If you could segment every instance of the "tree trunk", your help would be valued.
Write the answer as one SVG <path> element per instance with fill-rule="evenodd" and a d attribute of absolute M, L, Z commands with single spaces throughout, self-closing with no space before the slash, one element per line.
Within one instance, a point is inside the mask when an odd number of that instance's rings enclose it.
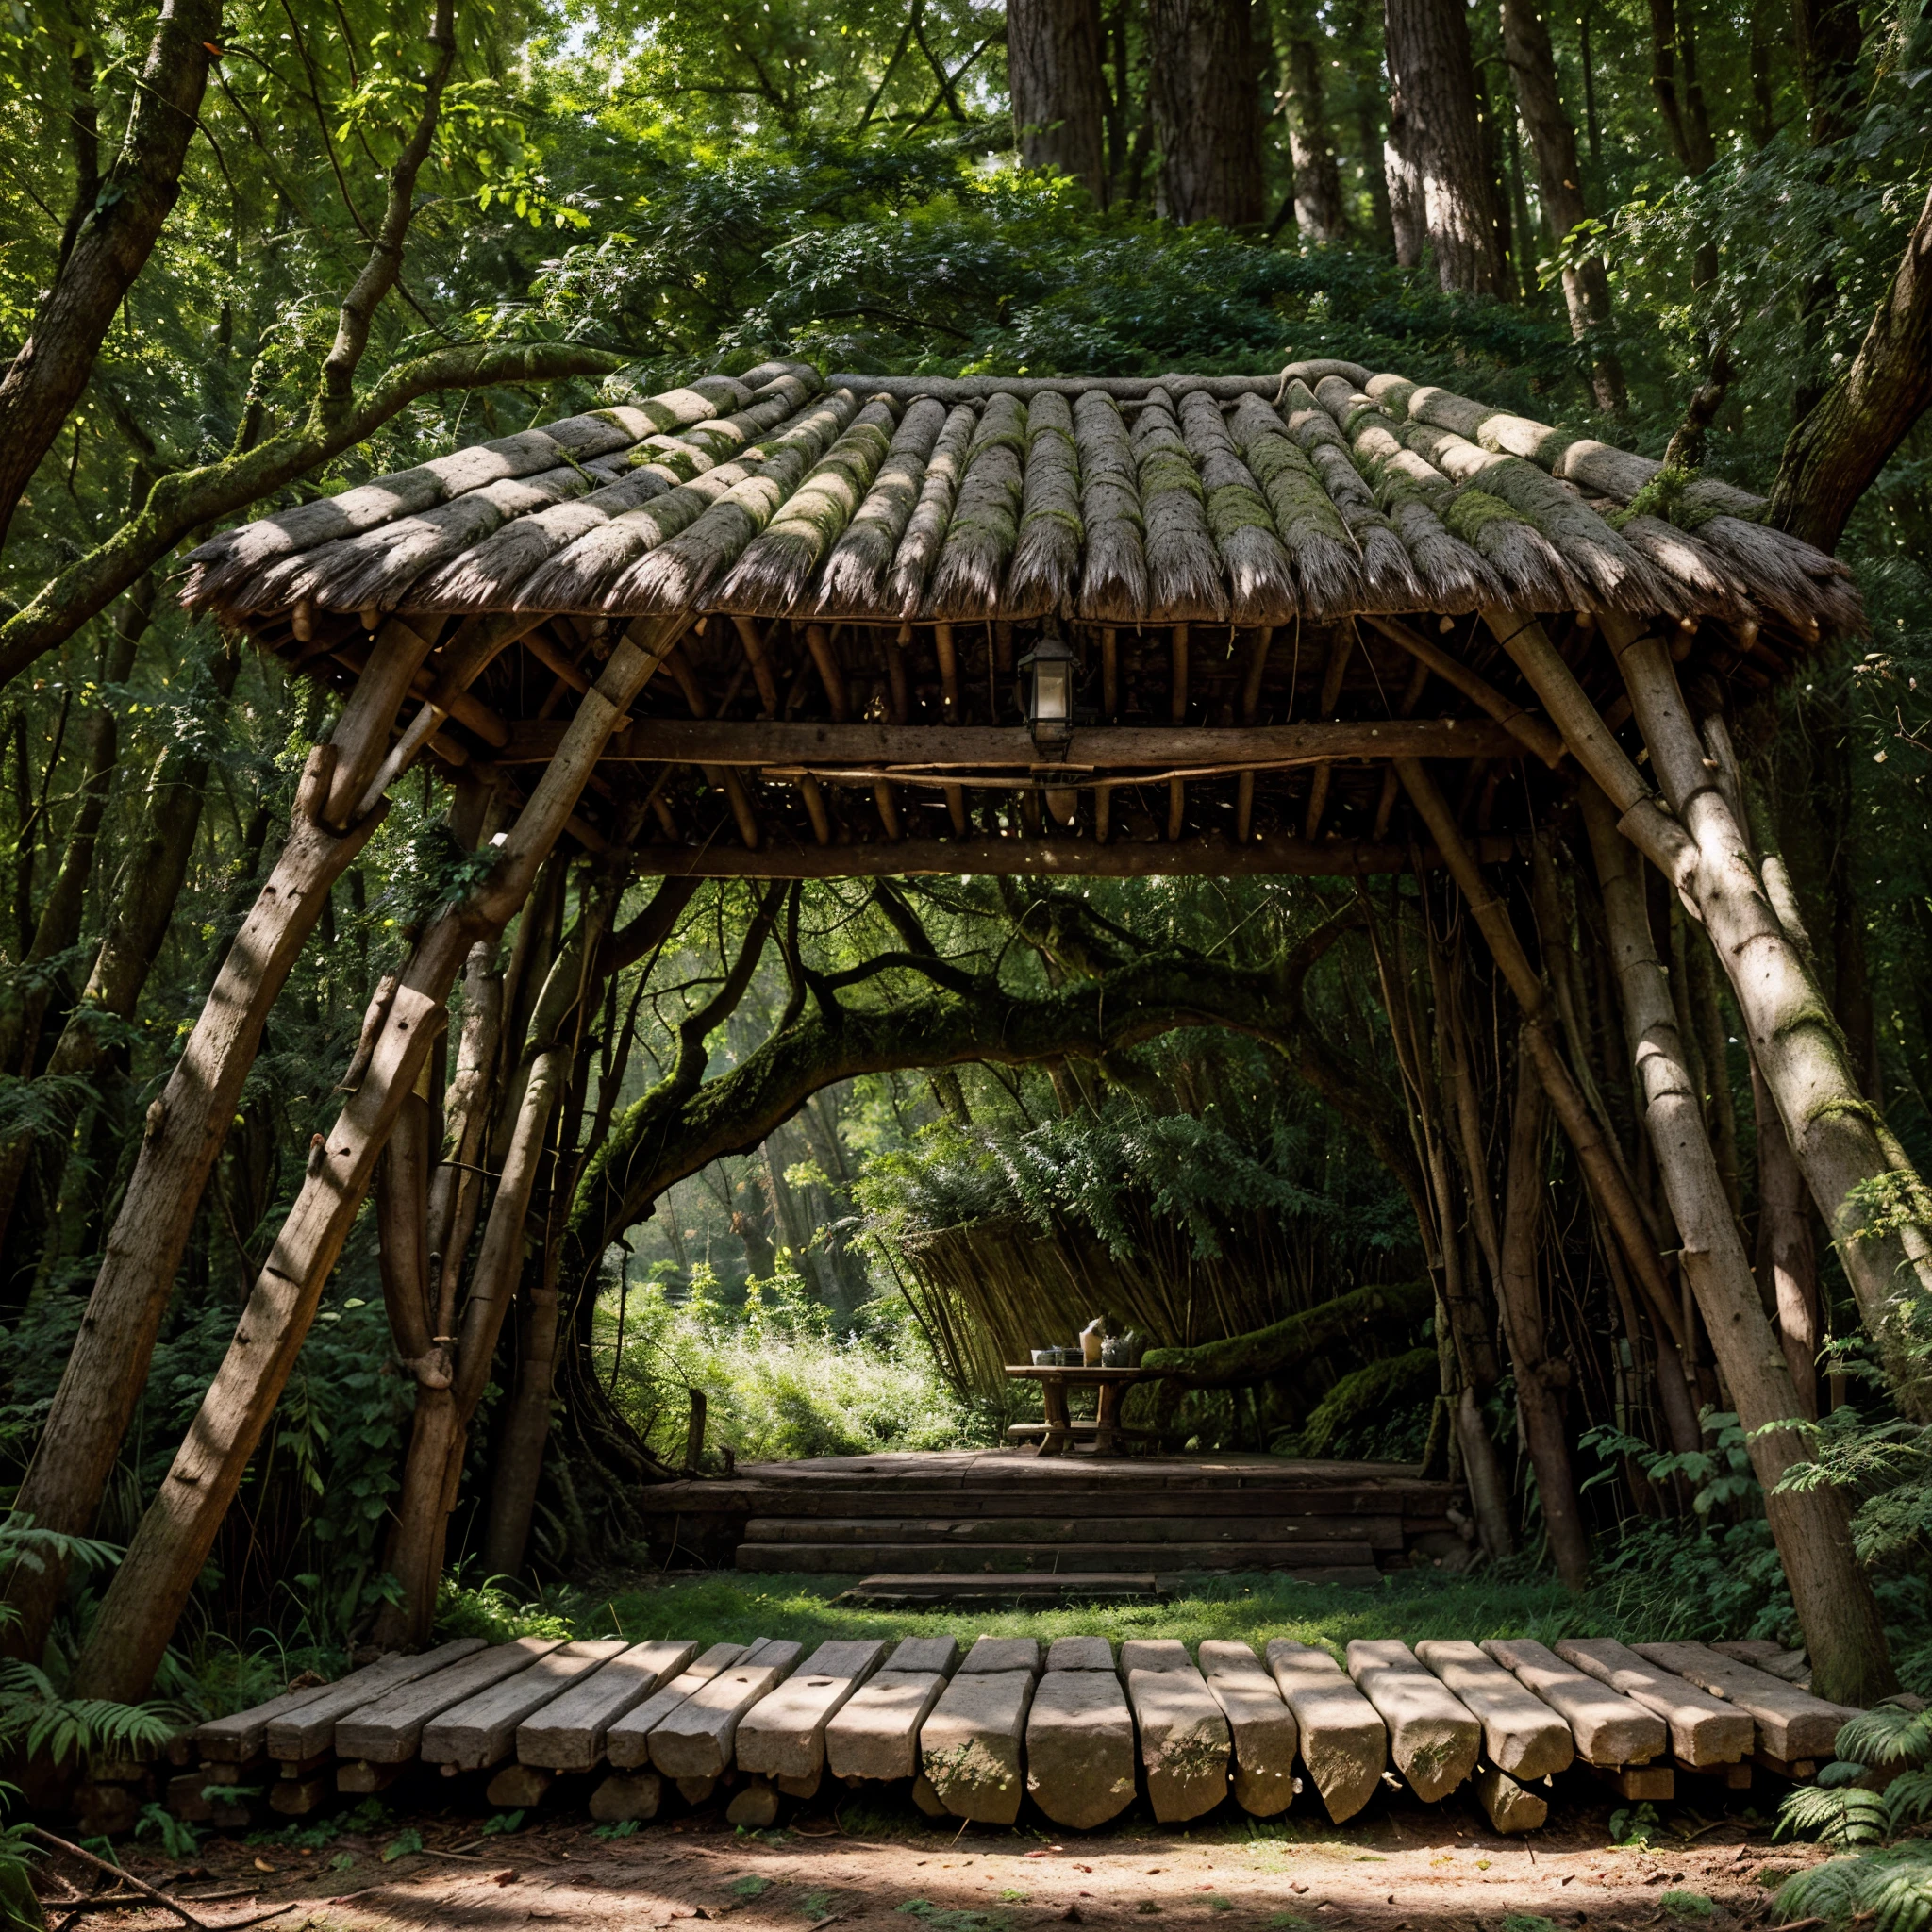
<path fill-rule="evenodd" d="M 1932 194 L 1928 194 L 1886 295 L 1882 299 L 1850 368 L 1795 428 L 1784 446 L 1766 520 L 1830 552 L 1836 545 L 1854 508 L 1932 401 Z"/>
<path fill-rule="evenodd" d="M 419 941 L 384 1016 L 377 1014 L 366 1073 L 322 1147 L 246 1306 L 232 1343 L 108 1591 L 75 1674 L 76 1693 L 133 1701 L 144 1695 L 287 1379 L 371 1178 L 374 1163 L 445 1018 L 443 1001 L 473 944 L 500 934 L 524 901 L 615 727 L 688 621 L 675 616 L 636 622 L 612 652 L 594 689 L 581 698 L 559 748 L 507 836 L 496 867 L 466 899 L 436 918 Z"/>
<path fill-rule="evenodd" d="M 1754 1064 L 1753 1088 L 1756 1113 L 1759 1212 L 1756 1264 L 1761 1300 L 1769 1303 L 1776 1318 L 1779 1337 L 1798 1401 L 1797 1414 L 1809 1421 L 1819 1418 L 1816 1360 L 1822 1342 L 1822 1309 L 1811 1223 L 1812 1206 L 1780 1117 L 1765 1082 Z"/>
<path fill-rule="evenodd" d="M 1307 241 L 1324 242 L 1341 240 L 1346 227 L 1338 164 L 1329 135 L 1325 97 L 1319 50 L 1311 35 L 1298 33 L 1290 38 L 1285 50 L 1284 72 L 1295 219 L 1302 237 Z"/>
<path fill-rule="evenodd" d="M 210 60 L 221 38 L 221 0 L 168 0 L 161 9 L 138 82 L 122 146 L 92 203 L 67 239 L 54 284 L 41 303 L 30 332 L 0 380 L 0 546 L 31 478 L 86 389 L 107 331 L 144 264 L 178 195 L 180 174 L 196 126 Z"/>
<path fill-rule="evenodd" d="M 1553 1560 L 1566 1589 L 1581 1592 L 1588 1583 L 1588 1548 L 1569 1452 L 1562 1391 L 1569 1380 L 1566 1364 L 1549 1359 L 1546 1343 L 1547 1325 L 1538 1281 L 1538 1234 L 1545 1191 L 1544 1140 L 1548 1110 L 1530 1054 L 1520 1044 L 1508 1158 L 1498 1295 L 1504 1335 L 1511 1357 L 1524 1440 L 1537 1476 L 1538 1491 Z"/>
<path fill-rule="evenodd" d="M 1028 167 L 1055 167 L 1084 185 L 1096 204 L 1104 208 L 1108 202 L 1108 179 L 1104 145 L 1106 98 L 1102 72 L 1101 21 L 1096 0 L 1012 0 L 1007 14 L 1008 75 L 1013 118 L 1022 158 Z"/>
<path fill-rule="evenodd" d="M 1798 1413 L 1797 1398 L 1781 1352 L 1766 1320 L 1706 1128 L 1702 1102 L 1686 1072 L 1682 1042 L 1645 911 L 1638 862 L 1617 833 L 1615 812 L 1596 788 L 1588 787 L 1583 801 L 1621 987 L 1626 1029 L 1661 1176 L 1682 1238 L 1682 1258 L 1740 1419 L 1812 1662 L 1816 1691 L 1828 1699 L 1865 1707 L 1896 1689 L 1877 1605 L 1853 1548 L 1848 1509 L 1840 1491 L 1827 1483 L 1782 1493 L 1776 1486 L 1792 1465 L 1809 1460 L 1803 1436 L 1786 1424 Z"/>
<path fill-rule="evenodd" d="M 222 959 L 208 999 L 163 1091 L 148 1109 L 142 1143 L 82 1323 L 16 1504 L 42 1526 L 79 1536 L 88 1532 L 147 1376 L 153 1346 L 202 1197 L 232 1121 L 271 1008 L 341 874 L 358 854 L 387 809 L 379 806 L 339 835 L 320 816 L 341 760 L 366 769 L 386 744 L 392 717 L 378 719 L 358 692 L 343 710 L 330 742 L 312 751 L 297 788 L 290 835 L 254 906 Z M 18 1568 L 8 1579 L 6 1595 L 19 1616 L 3 1640 L 10 1654 L 38 1657 L 65 1582 L 65 1568 L 50 1557 L 40 1572 Z M 376 650 L 413 649 L 398 625 L 395 638 Z"/>
<path fill-rule="evenodd" d="M 103 1020 L 129 1020 L 166 937 L 199 832 L 208 761 L 206 752 L 172 748 L 162 756 L 149 791 L 142 835 L 125 860 L 113 898 L 113 911 L 86 984 L 44 1069 L 47 1078 L 86 1078 L 97 1074 L 114 1058 L 113 1029 L 103 1027 Z M 24 1134 L 0 1149 L 0 1244 L 4 1241 L 38 1137 Z M 211 667 L 212 701 L 206 709 L 208 728 L 219 727 L 240 670 L 240 641 L 231 638 Z M 43 1142 L 56 1174 L 64 1161 L 64 1142 Z"/>
<path fill-rule="evenodd" d="M 1534 154 L 1541 199 L 1558 244 L 1588 220 L 1574 127 L 1563 107 L 1548 28 L 1536 0 L 1503 0 L 1501 16 L 1505 53 L 1511 74 L 1517 106 Z M 1578 339 L 1607 330 L 1613 308 L 1602 258 L 1593 253 L 1561 274 L 1572 335 Z M 1620 412 L 1628 405 L 1624 377 L 1615 352 L 1606 342 L 1593 357 L 1592 387 L 1599 410 Z"/>
<path fill-rule="evenodd" d="M 1403 199 L 1412 204 L 1419 196 L 1422 225 L 1435 255 L 1440 284 L 1445 291 L 1501 294 L 1507 290 L 1506 267 L 1498 246 L 1498 212 L 1477 113 L 1477 87 L 1465 8 L 1459 0 L 1385 0 L 1385 39 L 1391 87 L 1391 139 L 1404 182 Z M 1396 215 L 1398 255 L 1403 248 L 1404 216 Z M 1398 200 L 1394 169 L 1391 170 L 1391 208 Z"/>
<path fill-rule="evenodd" d="M 1809 142 L 1814 146 L 1830 146 L 1857 129 L 1859 111 L 1858 68 L 1862 48 L 1862 25 L 1858 0 L 1795 0 L 1794 8 L 1802 87 L 1808 112 Z"/>
<path fill-rule="evenodd" d="M 118 719 L 109 701 L 94 708 L 88 722 L 79 800 L 53 886 L 44 901 L 23 963 L 18 1004 L 10 1006 L 0 1032 L 0 1069 L 30 1077 L 41 1065 L 40 1041 L 54 984 L 40 968 L 73 948 L 78 941 L 97 840 L 107 809 L 119 752 Z M 142 578 L 129 597 L 100 663 L 100 683 L 108 688 L 123 686 L 130 675 L 139 641 L 150 624 L 157 589 L 151 575 Z"/>
<path fill-rule="evenodd" d="M 1899 1197 L 1921 1198 L 1924 1184 L 1862 1091 L 1802 950 L 1780 923 L 1751 854 L 1750 841 L 1707 765 L 1707 753 L 1684 702 L 1667 648 L 1635 621 L 1608 613 L 1600 621 L 1618 658 L 1656 774 L 1678 820 L 1694 842 L 1697 863 L 1690 890 L 1740 1005 L 1754 1058 L 1774 1097 L 1811 1193 L 1835 1238 L 1864 1322 L 1892 1375 L 1898 1398 L 1915 1416 L 1932 1412 L 1924 1369 L 1899 1331 L 1907 1309 L 1922 1309 L 1932 1291 L 1932 1249 L 1924 1227 L 1908 1215 L 1895 1232 L 1874 1226 L 1874 1188 L 1895 1208 Z M 1597 774 L 1581 749 L 1578 760 Z"/>
<path fill-rule="evenodd" d="M 1257 225 L 1265 219 L 1257 73 L 1248 0 L 1148 0 L 1149 87 L 1153 123 L 1161 156 L 1161 182 L 1166 215 L 1182 225 L 1209 220 L 1229 226 Z"/>

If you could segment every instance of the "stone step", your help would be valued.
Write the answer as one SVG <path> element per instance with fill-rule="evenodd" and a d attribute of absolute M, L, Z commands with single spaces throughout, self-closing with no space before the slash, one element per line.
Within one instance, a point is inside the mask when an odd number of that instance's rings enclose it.
<path fill-rule="evenodd" d="M 1078 1459 L 1061 1457 L 1044 1463 L 1017 1459 L 1013 1474 L 968 1484 L 898 1481 L 865 1484 L 824 1481 L 757 1485 L 714 1481 L 681 1481 L 654 1486 L 639 1499 L 650 1513 L 831 1518 L 1009 1516 L 1024 1507 L 1029 1513 L 1105 1513 L 1110 1515 L 1247 1515 L 1341 1517 L 1398 1517 L 1406 1525 L 1446 1526 L 1453 1491 L 1444 1484 L 1361 1485 L 1257 1482 L 1250 1480 L 1177 1483 L 1126 1479 L 1101 1481 L 1077 1475 L 1037 1476 L 1022 1473 Z"/>
<path fill-rule="evenodd" d="M 1356 1549 L 1400 1551 L 1405 1541 L 1400 1518 L 1390 1516 L 1282 1518 L 1277 1515 L 1217 1516 L 1209 1523 L 1179 1515 L 1114 1513 L 1105 1515 L 952 1516 L 842 1519 L 755 1517 L 745 1525 L 744 1540 L 750 1543 L 924 1543 L 1010 1544 L 1270 1542 L 1344 1544 Z"/>
<path fill-rule="evenodd" d="M 1150 1573 L 1078 1573 L 1071 1575 L 1036 1573 L 936 1573 L 868 1575 L 847 1594 L 848 1599 L 878 1605 L 970 1604 L 1012 1601 L 1031 1603 L 1075 1599 L 1085 1602 L 1160 1602 L 1172 1593 L 1164 1580 Z"/>
<path fill-rule="evenodd" d="M 1377 1583 L 1381 1573 L 1358 1542 L 1298 1544 L 1285 1541 L 1084 1543 L 1062 1547 L 1048 1543 L 974 1544 L 971 1553 L 989 1568 L 1004 1572 L 1037 1571 L 1070 1573 L 1125 1570 L 1158 1556 L 1162 1569 L 1174 1571 L 1289 1570 L 1298 1574 L 1348 1572 L 1346 1578 L 1329 1574 L 1324 1580 Z M 846 1574 L 877 1563 L 900 1573 L 959 1569 L 961 1546 L 941 1542 L 872 1543 L 743 1542 L 737 1548 L 736 1568 L 748 1572 Z"/>

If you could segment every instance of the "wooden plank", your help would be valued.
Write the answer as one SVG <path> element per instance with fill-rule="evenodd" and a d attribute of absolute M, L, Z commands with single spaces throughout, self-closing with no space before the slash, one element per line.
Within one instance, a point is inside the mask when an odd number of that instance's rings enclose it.
<path fill-rule="evenodd" d="M 836 1640 L 821 1644 L 785 1683 L 755 1707 L 739 1724 L 736 1740 L 737 1767 L 742 1772 L 795 1779 L 815 1779 L 825 1764 L 825 1725 L 881 1663 L 887 1647 L 881 1640 Z"/>
<path fill-rule="evenodd" d="M 203 1758 L 211 1762 L 245 1762 L 262 1754 L 269 1724 L 291 1715 L 325 1696 L 332 1686 L 318 1685 L 289 1692 L 261 1705 L 200 1724 L 193 1733 L 195 1745 Z"/>
<path fill-rule="evenodd" d="M 1068 1635 L 1053 1639 L 1047 1652 L 1045 1669 L 1049 1672 L 1075 1670 L 1115 1672 L 1115 1661 L 1111 1641 L 1104 1636 L 1089 1635 Z"/>
<path fill-rule="evenodd" d="M 1678 1675 L 1701 1690 L 1747 1711 L 1758 1726 L 1757 1746 L 1772 1757 L 1788 1761 L 1834 1756 L 1838 1729 L 1859 1713 L 1856 1708 L 1827 1702 L 1778 1677 L 1696 1642 L 1642 1643 L 1632 1647 L 1646 1660 Z"/>
<path fill-rule="evenodd" d="M 710 765 L 728 768 L 909 768 L 927 771 L 1032 770 L 1042 763 L 1039 748 L 1024 727 L 669 719 L 649 719 L 611 734 L 603 761 Z M 1074 784 L 1091 769 L 1310 762 L 1347 758 L 1521 757 L 1524 748 L 1507 729 L 1489 719 L 1320 721 L 1282 725 L 1130 727 L 1085 724 L 1075 729 L 1064 760 L 1056 761 Z M 512 722 L 508 744 L 492 755 L 496 763 L 548 763 L 569 725 L 556 721 Z"/>
<path fill-rule="evenodd" d="M 1034 1691 L 1036 1671 L 1023 1668 L 1004 1671 L 961 1671 L 950 1681 L 920 1730 L 921 1772 L 944 1809 L 958 1818 L 1008 1825 L 1017 1819 L 1023 1792 L 1022 1751 L 1025 1722 Z"/>
<path fill-rule="evenodd" d="M 1298 1726 L 1274 1680 L 1245 1642 L 1209 1639 L 1199 1645 L 1199 1667 L 1210 1691 L 1223 1709 L 1232 1736 L 1235 1764 L 1232 1789 L 1237 1802 L 1251 1815 L 1270 1818 L 1288 1808 L 1294 1791 L 1293 1767 L 1299 1740 Z"/>
<path fill-rule="evenodd" d="M 968 1551 L 951 1542 L 867 1543 L 858 1553 L 844 1541 L 741 1542 L 735 1566 L 742 1571 L 802 1574 L 846 1574 L 855 1567 L 855 1555 L 895 1574 L 912 1574 L 922 1569 L 952 1570 L 968 1562 L 1008 1572 L 1044 1567 L 1064 1577 L 1092 1573 L 1116 1574 L 1156 1559 L 1166 1570 L 1291 1569 L 1294 1571 L 1352 1570 L 1372 1583 L 1380 1575 L 1372 1552 L 1359 1543 L 1315 1543 L 1237 1541 L 1065 1545 L 1044 1542 L 973 1544 Z"/>
<path fill-rule="evenodd" d="M 1681 1764 L 1698 1768 L 1739 1762 L 1756 1748 L 1756 1723 L 1746 1712 L 1708 1695 L 1680 1677 L 1661 1669 L 1612 1639 L 1565 1639 L 1555 1645 L 1558 1657 L 1620 1691 L 1665 1720 L 1674 1755 Z"/>
<path fill-rule="evenodd" d="M 1121 1545 L 1163 1542 L 1204 1544 L 1222 1540 L 1239 1550 L 1257 1541 L 1273 1545 L 1320 1544 L 1342 1550 L 1358 1561 L 1366 1551 L 1401 1549 L 1405 1539 L 1399 1516 L 1311 1516 L 1286 1518 L 1263 1507 L 1243 1514 L 1222 1513 L 1209 1524 L 1182 1505 L 1170 1513 L 1089 1515 L 875 1517 L 758 1516 L 745 1523 L 742 1539 L 750 1543 L 834 1542 L 841 1546 L 901 1543 L 961 1544 L 1049 1542 L 1063 1546 L 1095 1543 Z M 863 1560 L 875 1560 L 869 1548 Z"/>
<path fill-rule="evenodd" d="M 1669 1764 L 1611 1766 L 1591 1764 L 1590 1768 L 1594 1775 L 1626 1802 L 1667 1802 L 1674 1799 L 1674 1771 Z"/>
<path fill-rule="evenodd" d="M 1459 1640 L 1424 1640 L 1415 1645 L 1415 1656 L 1477 1717 L 1483 1727 L 1484 1750 L 1491 1764 L 1518 1781 L 1529 1781 L 1568 1769 L 1575 1752 L 1569 1724 L 1473 1642 Z M 1495 1799 L 1517 1817 L 1523 1810 L 1498 1787 Z"/>
<path fill-rule="evenodd" d="M 1128 1668 L 1126 1654 L 1137 1647 L 1132 1641 L 1123 1645 L 1123 1670 L 1138 1732 L 1149 1800 L 1156 1821 L 1164 1824 L 1182 1824 L 1206 1814 L 1224 1800 L 1229 1790 L 1231 1737 L 1225 1715 L 1192 1663 L 1181 1668 Z"/>
<path fill-rule="evenodd" d="M 1041 1647 L 1036 1639 L 1022 1637 L 1004 1638 L 982 1636 L 974 1643 L 958 1668 L 960 1674 L 996 1673 L 1023 1670 L 1038 1674 L 1041 1667 Z"/>
<path fill-rule="evenodd" d="M 424 1727 L 434 1717 L 494 1684 L 526 1669 L 560 1646 L 560 1640 L 524 1638 L 484 1650 L 422 1680 L 403 1685 L 378 1700 L 337 1721 L 334 1743 L 338 1756 L 379 1764 L 403 1763 L 415 1756 Z"/>
<path fill-rule="evenodd" d="M 950 1676 L 958 1664 L 959 1655 L 958 1641 L 950 1635 L 929 1637 L 916 1637 L 901 1640 L 891 1652 L 885 1668 L 896 1672 L 929 1672 Z"/>
<path fill-rule="evenodd" d="M 1529 1640 L 1486 1640 L 1482 1648 L 1569 1724 L 1576 1754 L 1587 1763 L 1600 1767 L 1645 1763 L 1664 1753 L 1668 1740 L 1666 1723 L 1657 1714 L 1565 1662 L 1547 1647 Z"/>
<path fill-rule="evenodd" d="M 424 1728 L 418 1749 L 422 1761 L 466 1771 L 486 1769 L 512 1754 L 518 1725 L 575 1682 L 597 1670 L 626 1648 L 623 1639 L 571 1642 L 550 1652 L 529 1667 L 434 1717 Z"/>
<path fill-rule="evenodd" d="M 1491 1764 L 1479 1770 L 1474 1779 L 1476 1793 L 1493 1827 L 1500 1835 L 1516 1835 L 1539 1828 L 1547 1821 L 1548 1804 L 1541 1796 L 1526 1790 L 1514 1777 Z"/>
<path fill-rule="evenodd" d="M 1298 1725 L 1302 1755 L 1333 1823 L 1340 1824 L 1359 1811 L 1377 1788 L 1387 1758 L 1387 1728 L 1380 1715 L 1324 1650 L 1284 1639 L 1270 1640 L 1265 1652 L 1268 1667 Z"/>
<path fill-rule="evenodd" d="M 1091 1829 L 1123 1812 L 1135 1796 L 1135 1722 L 1118 1678 L 1110 1669 L 1049 1669 L 1039 1682 L 1028 1712 L 1025 1733 L 1026 1790 L 1040 1809 L 1057 1824 L 1074 1829 Z"/>
<path fill-rule="evenodd" d="M 650 1762 L 662 1774 L 675 1778 L 717 1778 L 732 1766 L 736 1735 L 740 1722 L 747 1711 L 785 1680 L 786 1669 L 743 1660 L 719 1673 L 667 1715 L 649 1735 Z"/>
<path fill-rule="evenodd" d="M 520 1724 L 515 1740 L 519 1761 L 558 1772 L 586 1772 L 594 1768 L 604 1755 L 606 1734 L 611 1724 L 688 1667 L 696 1654 L 695 1643 L 662 1639 L 631 1645 L 590 1677 L 572 1686 Z"/>
<path fill-rule="evenodd" d="M 1482 1740 L 1482 1724 L 1440 1679 L 1424 1668 L 1407 1646 L 1393 1640 L 1352 1640 L 1347 1646 L 1346 1666 L 1350 1675 L 1388 1725 L 1391 1759 L 1417 1795 L 1428 1803 L 1439 1800 L 1463 1782 L 1474 1770 Z"/>
<path fill-rule="evenodd" d="M 920 1729 L 946 1689 L 947 1676 L 939 1671 L 885 1669 L 870 1678 L 829 1720 L 824 1732 L 825 1761 L 832 1775 L 850 1781 L 908 1778 L 918 1774 Z"/>
<path fill-rule="evenodd" d="M 714 1676 L 741 1661 L 747 1646 L 726 1642 L 711 1645 L 671 1680 L 661 1685 L 642 1702 L 607 1725 L 605 1746 L 609 1764 L 621 1771 L 642 1768 L 649 1762 L 648 1737 L 654 1728 Z"/>

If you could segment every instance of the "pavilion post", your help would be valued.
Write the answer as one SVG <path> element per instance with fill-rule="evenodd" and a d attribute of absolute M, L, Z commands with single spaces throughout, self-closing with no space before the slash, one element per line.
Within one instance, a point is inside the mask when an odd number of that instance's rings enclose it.
<path fill-rule="evenodd" d="M 1922 1323 L 1932 1288 L 1932 1241 L 1915 1211 L 1924 1186 L 1859 1086 L 1803 946 L 1778 917 L 1774 889 L 1753 858 L 1751 841 L 1721 783 L 1722 762 L 1696 729 L 1665 644 L 1635 619 L 1607 614 L 1600 621 L 1623 675 L 1672 818 L 1668 819 L 1538 625 L 1526 623 L 1508 634 L 1507 648 L 1559 725 L 1574 754 L 1621 813 L 1619 828 L 1689 896 L 1705 923 L 1745 1022 L 1754 1063 L 1770 1088 L 1805 1181 L 1835 1239 L 1865 1325 L 1884 1359 L 1902 1405 L 1918 1421 L 1932 1416 L 1932 1395 L 1906 1332 L 1908 1317 Z M 1500 614 L 1489 620 L 1501 637 L 1515 620 Z M 1901 1201 L 1911 1212 L 1893 1216 L 1883 1211 Z"/>
<path fill-rule="evenodd" d="M 1818 1694 L 1839 1702 L 1866 1707 L 1896 1689 L 1877 1605 L 1853 1545 L 1848 1509 L 1840 1491 L 1827 1482 L 1787 1491 L 1777 1486 L 1789 1469 L 1809 1458 L 1799 1426 L 1800 1406 L 1788 1366 L 1766 1316 L 1713 1149 L 1663 969 L 1656 952 L 1637 861 L 1616 831 L 1616 810 L 1595 786 L 1586 786 L 1582 802 L 1598 875 L 1639 1091 L 1665 1190 L 1681 1237 L 1683 1261 L 1741 1425 L 1811 1659 Z"/>
<path fill-rule="evenodd" d="M 424 931 L 375 1026 L 366 1071 L 322 1145 L 239 1322 L 234 1339 L 114 1578 L 75 1674 L 77 1693 L 131 1701 L 142 1697 L 284 1387 L 387 1140 L 446 1019 L 444 1000 L 475 942 L 500 935 L 521 905 L 567 822 L 611 733 L 689 622 L 681 615 L 638 622 L 611 652 L 594 687 L 583 696 L 558 750 L 504 840 L 499 863 L 467 898 L 445 910 Z"/>

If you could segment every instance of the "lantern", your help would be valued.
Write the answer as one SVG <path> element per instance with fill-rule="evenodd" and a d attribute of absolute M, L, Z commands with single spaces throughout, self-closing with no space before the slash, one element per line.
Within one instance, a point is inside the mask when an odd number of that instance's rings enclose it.
<path fill-rule="evenodd" d="M 1075 658 L 1058 629 L 1050 621 L 1033 651 L 1022 659 L 1018 667 L 1024 680 L 1027 725 L 1037 748 L 1064 754 L 1073 733 Z"/>

